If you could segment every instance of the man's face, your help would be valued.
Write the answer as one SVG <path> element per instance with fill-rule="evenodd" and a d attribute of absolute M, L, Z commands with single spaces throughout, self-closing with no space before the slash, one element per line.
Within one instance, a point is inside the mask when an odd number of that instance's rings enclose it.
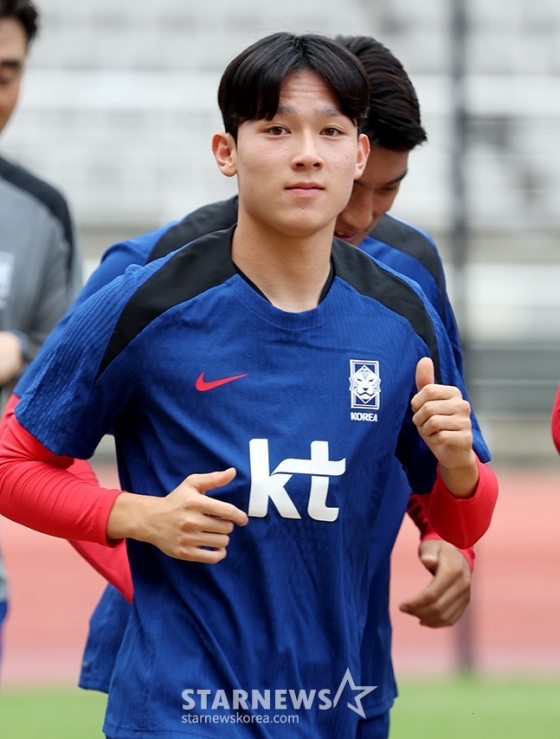
<path fill-rule="evenodd" d="M 27 39 L 23 28 L 19 21 L 13 18 L 0 18 L 0 132 L 3 130 L 10 118 L 18 99 L 21 78 L 27 51 Z"/>
<path fill-rule="evenodd" d="M 371 150 L 365 171 L 361 178 L 354 183 L 351 196 L 347 205 L 337 218 L 335 229 L 335 235 L 357 247 L 385 213 L 389 211 L 399 190 L 400 185 L 407 172 L 408 158 L 409 153 L 389 150 L 375 145 Z"/>
<path fill-rule="evenodd" d="M 299 238 L 310 236 L 333 227 L 335 218 L 348 202 L 355 178 L 363 173 L 369 149 L 367 137 L 359 136 L 353 122 L 341 113 L 330 89 L 321 78 L 309 71 L 299 71 L 288 76 L 282 86 L 278 111 L 272 120 L 256 120 L 245 122 L 239 127 L 237 143 L 227 134 L 231 149 L 231 160 L 228 167 L 220 166 L 225 174 L 238 176 L 240 210 L 255 224 L 266 228 L 268 232 Z"/>

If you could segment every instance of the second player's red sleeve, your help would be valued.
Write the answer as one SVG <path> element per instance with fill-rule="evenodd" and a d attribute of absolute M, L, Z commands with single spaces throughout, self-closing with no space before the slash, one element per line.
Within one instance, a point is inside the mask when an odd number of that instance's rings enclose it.
<path fill-rule="evenodd" d="M 477 459 L 479 478 L 475 492 L 468 498 L 457 498 L 446 487 L 438 470 L 436 482 L 426 501 L 426 515 L 433 528 L 441 538 L 461 549 L 466 549 L 473 546 L 483 535 L 488 529 L 497 500 L 498 490 L 498 482 L 495 474 L 492 469 Z"/>
<path fill-rule="evenodd" d="M 551 422 L 551 427 L 553 440 L 557 450 L 560 455 L 560 386 L 559 386 L 553 408 Z"/>
<path fill-rule="evenodd" d="M 17 522 L 47 534 L 63 538 L 95 542 L 104 545 L 117 544 L 107 540 L 106 531 L 108 517 L 116 499 L 123 491 L 104 488 L 95 483 L 84 481 L 68 470 L 74 460 L 68 457 L 54 455 L 18 423 L 17 417 L 12 416 L 0 440 L 0 513 Z"/>
<path fill-rule="evenodd" d="M 68 541 L 82 557 L 113 586 L 120 592 L 130 604 L 133 598 L 133 585 L 132 578 L 125 540 L 121 541 L 117 546 L 113 548 L 90 542 L 72 540 Z"/>
<path fill-rule="evenodd" d="M 132 601 L 133 591 L 132 578 L 127 554 L 126 545 L 124 541 L 114 547 L 110 547 L 92 542 L 70 540 L 70 543 L 80 555 L 130 602 Z M 98 487 L 98 482 L 94 472 L 89 463 L 85 460 L 75 459 L 72 464 L 68 467 L 68 471 L 82 480 Z M 12 394 L 7 403 L 0 422 L 0 439 L 14 414 L 19 398 L 16 394 Z"/>
<path fill-rule="evenodd" d="M 70 540 L 69 542 L 82 557 L 113 586 L 118 590 L 128 602 L 132 602 L 133 592 L 132 578 L 125 540 L 121 542 L 116 546 L 110 547 L 87 541 Z M 93 470 L 86 460 L 75 459 L 68 471 L 85 481 L 89 482 L 98 486 L 98 482 Z"/>
<path fill-rule="evenodd" d="M 442 540 L 442 537 L 438 535 L 430 523 L 427 516 L 425 509 L 429 496 L 412 494 L 410 497 L 408 508 L 408 514 L 419 529 L 420 535 L 422 541 L 433 539 Z M 475 552 L 473 546 L 465 549 L 459 549 L 467 561 L 471 570 L 474 571 Z"/>

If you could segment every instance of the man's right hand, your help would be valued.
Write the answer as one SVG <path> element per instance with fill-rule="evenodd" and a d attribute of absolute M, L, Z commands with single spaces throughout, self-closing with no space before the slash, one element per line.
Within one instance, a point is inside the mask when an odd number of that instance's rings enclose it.
<path fill-rule="evenodd" d="M 244 526 L 248 521 L 247 514 L 231 504 L 205 495 L 207 491 L 225 486 L 235 478 L 236 471 L 233 467 L 223 471 L 190 475 L 166 497 L 159 497 L 124 493 L 117 498 L 109 516 L 107 527 L 107 539 L 131 538 L 155 545 L 167 555 L 179 559 L 214 564 L 225 558 L 230 535 L 235 525 Z"/>
<path fill-rule="evenodd" d="M 422 591 L 399 606 L 401 611 L 417 617 L 420 621 L 420 625 L 435 628 L 450 626 L 456 623 L 470 602 L 472 573 L 465 555 L 454 546 L 440 539 L 427 539 L 420 543 L 419 556 L 423 564 L 433 575 L 433 579 Z"/>

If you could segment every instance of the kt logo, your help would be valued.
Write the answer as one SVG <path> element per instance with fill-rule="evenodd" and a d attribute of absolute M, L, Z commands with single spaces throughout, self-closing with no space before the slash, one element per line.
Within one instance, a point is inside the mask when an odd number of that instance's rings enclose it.
<path fill-rule="evenodd" d="M 284 518 L 301 519 L 300 514 L 284 487 L 294 474 L 311 475 L 311 484 L 307 512 L 310 517 L 318 521 L 333 522 L 338 518 L 339 508 L 327 506 L 327 498 L 330 476 L 341 476 L 345 472 L 346 460 L 342 459 L 337 461 L 329 460 L 329 446 L 327 441 L 312 441 L 310 459 L 300 459 L 290 458 L 283 460 L 271 473 L 269 461 L 269 447 L 267 439 L 254 439 L 249 442 L 251 482 L 248 516 L 265 517 L 268 512 L 269 499 L 273 502 L 279 514 Z"/>

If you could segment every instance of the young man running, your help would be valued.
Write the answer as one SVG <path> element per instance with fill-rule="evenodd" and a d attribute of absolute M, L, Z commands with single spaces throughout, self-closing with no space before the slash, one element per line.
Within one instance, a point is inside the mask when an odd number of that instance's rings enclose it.
<path fill-rule="evenodd" d="M 446 293 L 442 267 L 434 244 L 426 234 L 387 215 L 407 171 L 409 151 L 426 140 L 415 91 L 402 65 L 382 44 L 369 37 L 343 37 L 336 39 L 360 59 L 368 75 L 372 92 L 368 114 L 360 129 L 370 139 L 371 151 L 363 176 L 354 184 L 349 202 L 336 221 L 335 234 L 419 283 L 443 322 L 453 347 L 457 366 L 461 366 L 460 347 L 455 323 Z M 383 521 L 383 535 L 372 534 L 370 561 L 374 563 L 370 587 L 370 601 L 362 651 L 362 682 L 379 686 L 362 701 L 366 720 L 359 722 L 362 732 L 372 723 L 387 722 L 389 709 L 397 692 L 391 664 L 391 628 L 388 605 L 391 547 L 406 509 L 410 491 L 407 480 L 397 464 L 389 485 L 392 494 L 384 497 L 379 519 Z M 119 589 L 108 586 L 90 622 L 90 634 L 84 657 L 80 681 L 81 687 L 108 692 L 114 664 L 131 608 L 120 592 L 130 601 L 133 595 L 124 545 L 113 550 L 87 543 L 73 542 L 84 556 Z M 409 510 L 423 534 L 419 552 L 422 561 L 435 575 L 423 591 L 403 604 L 402 609 L 420 619 L 424 625 L 435 627 L 450 625 L 460 617 L 469 600 L 472 550 L 462 553 L 431 530 L 421 509 L 421 500 L 414 496 Z M 163 256 L 207 233 L 233 225 L 237 219 L 237 197 L 199 209 L 179 222 L 153 233 L 114 246 L 107 253 L 99 269 L 80 297 L 78 304 L 132 264 L 143 264 Z M 16 396 L 21 395 L 32 382 L 40 367 L 37 361 L 16 388 Z M 55 344 L 61 325 L 50 343 Z"/>
<path fill-rule="evenodd" d="M 332 240 L 335 219 L 349 197 L 353 179 L 363 171 L 368 145 L 355 129 L 365 108 L 367 87 L 357 66 L 328 40 L 279 34 L 253 46 L 230 64 L 221 84 L 221 106 L 228 132 L 214 137 L 215 156 L 225 174 L 239 176 L 240 205 L 238 229 L 208 237 L 153 265 L 127 274 L 86 303 L 71 320 L 60 345 L 21 404 L 4 437 L 3 495 L 20 519 L 55 534 L 99 541 L 128 536 L 135 584 L 135 602 L 111 690 L 106 727 L 111 737 L 200 734 L 221 736 L 216 724 L 228 723 L 228 736 L 278 736 L 288 700 L 299 713 L 301 736 L 353 736 L 364 689 L 355 685 L 367 599 L 368 537 L 377 516 L 395 448 L 416 492 L 428 492 L 434 482 L 437 456 L 441 470 L 431 496 L 443 527 L 449 517 L 471 508 L 489 476 L 473 454 L 469 407 L 449 382 L 461 384 L 441 326 L 412 286 L 378 267 L 360 252 Z M 124 486 L 141 495 L 84 486 L 62 470 L 70 456 L 87 457 L 103 432 L 115 429 Z M 328 683 L 313 706 L 317 691 L 304 685 L 318 680 Z M 361 693 L 341 712 L 349 687 Z M 475 448 L 484 460 L 487 450 L 475 431 Z M 207 471 L 181 482 L 185 468 Z M 175 715 L 173 698 L 179 684 L 181 708 Z M 49 385 L 62 374 L 60 393 Z M 55 513 L 38 523 L 52 504 Z M 200 495 L 227 484 L 218 494 Z M 346 663 L 342 680 L 334 678 Z M 459 507 L 453 496 L 467 498 Z"/>

